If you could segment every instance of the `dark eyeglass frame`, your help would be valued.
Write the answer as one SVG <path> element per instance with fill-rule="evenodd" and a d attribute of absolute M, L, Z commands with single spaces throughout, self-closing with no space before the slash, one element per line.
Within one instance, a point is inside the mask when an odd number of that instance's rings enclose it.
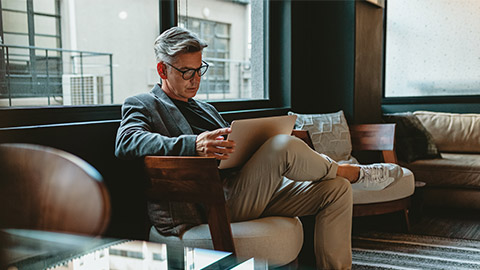
<path fill-rule="evenodd" d="M 200 77 L 204 75 L 207 72 L 209 65 L 208 63 L 202 60 L 202 66 L 196 69 L 191 69 L 189 68 L 183 71 L 180 69 L 167 62 L 163 62 L 166 64 L 170 66 L 179 72 L 182 73 L 182 77 L 184 80 L 188 80 L 192 79 L 195 75 L 196 72 L 199 76 Z M 188 72 L 190 72 L 193 71 L 195 72 L 191 73 L 192 75 L 187 78 L 185 75 Z M 203 72 L 202 71 L 203 68 L 205 68 Z"/>

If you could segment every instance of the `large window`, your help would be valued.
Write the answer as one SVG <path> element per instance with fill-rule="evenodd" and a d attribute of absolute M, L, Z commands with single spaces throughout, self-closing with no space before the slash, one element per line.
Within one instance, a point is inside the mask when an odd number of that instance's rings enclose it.
<path fill-rule="evenodd" d="M 268 97 L 265 90 L 264 83 L 265 72 L 264 68 L 265 64 L 265 44 L 264 40 L 265 32 L 264 18 L 266 1 L 260 0 L 177 0 L 178 24 L 198 33 L 200 37 L 207 41 L 208 45 L 204 52 L 204 58 L 211 66 L 203 80 L 197 98 L 207 100 L 240 100 L 263 99 Z"/>
<path fill-rule="evenodd" d="M 153 48 L 153 42 L 160 32 L 160 4 L 171 1 L 151 0 L 134 1 L 126 0 L 0 0 L 1 15 L 0 72 L 0 107 L 122 104 L 126 97 L 148 91 L 159 81 Z M 178 25 L 186 27 L 198 33 L 209 45 L 204 54 L 204 58 L 211 66 L 203 80 L 197 98 L 217 101 L 267 99 L 264 83 L 264 1 L 234 0 L 177 0 Z M 164 10 L 163 16 L 174 16 Z"/>
<path fill-rule="evenodd" d="M 70 0 L 1 0 L 2 21 L 4 37 L 1 45 L 2 55 L 0 106 L 46 106 L 116 104 L 121 104 L 126 96 L 148 91 L 158 80 L 155 71 L 155 62 L 152 44 L 159 31 L 159 0 L 145 0 L 133 2 L 129 0 L 84 0 L 80 1 Z"/>
<path fill-rule="evenodd" d="M 455 1 L 447 0 L 388 0 L 387 5 L 386 59 L 385 78 L 385 97 L 450 96 L 480 95 L 480 15 L 480 0 L 459 0 Z"/>
<path fill-rule="evenodd" d="M 61 96 L 62 53 L 60 49 L 62 45 L 60 26 L 61 19 L 58 0 L 46 0 L 34 1 L 30 0 L 16 1 L 9 1 L 3 0 L 1 4 L 2 10 L 2 39 L 6 45 L 2 45 L 0 71 L 1 75 L 0 88 L 0 105 L 11 105 L 20 100 L 25 104 L 34 103 L 55 103 L 56 96 Z"/>

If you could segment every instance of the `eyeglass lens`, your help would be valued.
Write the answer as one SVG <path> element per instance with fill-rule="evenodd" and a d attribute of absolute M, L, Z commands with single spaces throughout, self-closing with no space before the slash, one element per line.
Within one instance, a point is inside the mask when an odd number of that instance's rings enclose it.
<path fill-rule="evenodd" d="M 205 65 L 203 66 L 202 66 L 198 69 L 190 69 L 183 73 L 183 78 L 187 80 L 193 78 L 193 77 L 196 71 L 200 77 L 204 75 L 206 72 L 209 66 Z"/>

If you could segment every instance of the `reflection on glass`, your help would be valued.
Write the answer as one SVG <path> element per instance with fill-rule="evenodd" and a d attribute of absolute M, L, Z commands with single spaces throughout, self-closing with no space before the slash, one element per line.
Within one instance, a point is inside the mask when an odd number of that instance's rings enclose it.
<path fill-rule="evenodd" d="M 129 241 L 95 250 L 79 256 L 60 262 L 55 266 L 47 269 L 58 270 L 75 270 L 98 269 L 104 270 L 115 269 L 119 270 L 128 269 L 168 269 L 167 248 L 166 244 L 155 243 L 140 241 Z M 201 269 L 218 261 L 230 255 L 231 253 L 212 250 L 199 249 L 186 247 L 184 250 L 184 269 L 193 270 Z M 238 268 L 241 269 L 254 269 L 252 268 Z"/>
<path fill-rule="evenodd" d="M 230 255 L 230 253 L 204 249 L 199 249 L 186 247 L 184 250 L 185 252 L 185 269 L 194 270 L 201 269 Z"/>
<path fill-rule="evenodd" d="M 253 258 L 250 259 L 232 268 L 232 270 L 251 270 L 255 269 L 255 262 Z"/>
<path fill-rule="evenodd" d="M 50 269 L 59 270 L 67 270 L 102 269 L 102 270 L 115 269 L 168 269 L 167 256 L 167 249 L 165 244 L 148 243 L 141 241 L 129 241 L 127 242 L 94 251 L 69 261 Z"/>

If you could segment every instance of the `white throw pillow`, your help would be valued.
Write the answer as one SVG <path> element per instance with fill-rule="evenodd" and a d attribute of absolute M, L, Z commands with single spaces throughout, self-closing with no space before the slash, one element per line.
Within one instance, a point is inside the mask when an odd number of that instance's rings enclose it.
<path fill-rule="evenodd" d="M 295 125 L 295 129 L 306 130 L 309 132 L 315 151 L 326 155 L 340 163 L 358 163 L 351 155 L 352 148 L 350 134 L 347 122 L 342 110 L 338 111 L 340 112 L 324 114 L 299 114 L 292 112 L 287 113 L 290 115 L 297 115 L 297 119 Z"/>

